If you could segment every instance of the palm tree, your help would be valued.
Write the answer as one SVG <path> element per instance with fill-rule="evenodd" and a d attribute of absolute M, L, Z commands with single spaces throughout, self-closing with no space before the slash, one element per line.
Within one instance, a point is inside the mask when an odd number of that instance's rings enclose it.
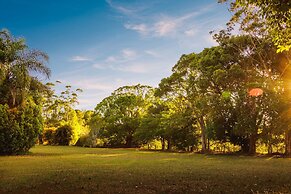
<path fill-rule="evenodd" d="M 17 39 L 11 36 L 11 34 L 6 30 L 2 30 L 0 33 L 0 104 L 8 104 L 11 109 L 18 106 L 23 105 L 28 96 L 37 93 L 46 88 L 45 85 L 40 82 L 40 76 L 44 76 L 45 78 L 49 78 L 50 74 L 50 69 L 46 65 L 48 61 L 48 56 L 43 52 L 36 50 L 29 50 L 23 39 Z"/>

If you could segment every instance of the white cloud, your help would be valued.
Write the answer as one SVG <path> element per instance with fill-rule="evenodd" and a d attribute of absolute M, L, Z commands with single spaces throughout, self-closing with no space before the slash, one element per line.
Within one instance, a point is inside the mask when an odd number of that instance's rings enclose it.
<path fill-rule="evenodd" d="M 158 36 L 165 36 L 176 31 L 179 24 L 180 23 L 176 20 L 169 19 L 167 20 L 163 20 L 159 21 L 156 23 L 154 25 L 153 29 L 154 33 Z"/>
<path fill-rule="evenodd" d="M 147 25 L 142 23 L 143 24 L 135 24 L 137 25 L 133 24 L 126 24 L 123 26 L 127 29 L 131 30 L 136 31 L 141 34 L 143 35 L 147 35 L 148 34 L 150 30 L 149 30 Z"/>
<path fill-rule="evenodd" d="M 189 29 L 185 31 L 184 30 L 184 34 L 187 36 L 192 37 L 196 35 L 197 34 L 197 30 L 195 29 Z"/>
<path fill-rule="evenodd" d="M 186 15 L 181 17 L 176 18 L 172 17 L 164 16 L 160 18 L 151 24 L 147 24 L 143 23 L 139 24 L 126 24 L 124 28 L 135 31 L 141 35 L 143 36 L 147 36 L 147 35 L 151 36 L 162 37 L 175 35 L 183 26 L 184 21 L 190 18 L 189 14 Z"/>
<path fill-rule="evenodd" d="M 131 61 L 137 58 L 137 56 L 138 56 L 136 51 L 132 49 L 126 48 L 127 49 L 122 49 L 119 54 L 118 54 L 114 56 L 110 56 L 105 59 L 104 63 L 109 64 L 124 63 L 130 61 Z"/>
<path fill-rule="evenodd" d="M 137 10 L 133 9 L 130 9 L 120 5 L 118 5 L 111 0 L 106 0 L 107 4 L 112 8 L 116 10 L 120 13 L 126 15 L 130 15 L 134 14 Z"/>
<path fill-rule="evenodd" d="M 157 57 L 161 57 L 160 56 L 157 52 L 150 50 L 146 50 L 145 52 L 146 54 L 157 58 Z"/>
<path fill-rule="evenodd" d="M 136 51 L 135 51 L 131 49 L 124 49 L 121 51 L 122 55 L 122 56 L 124 59 L 131 60 L 135 58 L 136 58 L 137 54 Z"/>
<path fill-rule="evenodd" d="M 81 56 L 74 56 L 70 59 L 73 61 L 78 62 L 91 61 L 91 59 L 87 57 Z"/>
<path fill-rule="evenodd" d="M 145 22 L 139 23 L 135 22 L 134 24 L 132 23 L 128 23 L 123 26 L 127 29 L 135 31 L 141 35 L 143 36 L 164 37 L 175 37 L 183 35 L 186 36 L 195 36 L 197 31 L 197 30 L 188 28 L 189 25 L 193 25 L 195 22 L 193 19 L 197 16 L 209 11 L 212 7 L 212 5 L 211 5 L 198 10 L 200 11 L 195 11 L 176 17 L 166 15 L 162 15 L 157 17 L 150 23 L 143 23 Z"/>

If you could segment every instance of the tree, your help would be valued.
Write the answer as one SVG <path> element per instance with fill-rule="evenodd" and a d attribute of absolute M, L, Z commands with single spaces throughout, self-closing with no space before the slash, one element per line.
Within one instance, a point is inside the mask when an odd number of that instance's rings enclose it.
<path fill-rule="evenodd" d="M 284 56 L 280 55 L 276 56 L 281 63 L 277 63 L 278 67 L 281 71 L 280 78 L 284 80 L 285 96 L 289 98 L 289 100 L 291 96 L 289 87 L 285 85 L 288 84 L 290 75 L 289 74 L 290 55 L 291 41 L 291 2 L 287 0 L 273 0 L 269 1 L 259 0 L 258 1 L 252 0 L 230 0 L 230 10 L 235 13 L 228 24 L 228 30 L 224 31 L 224 34 L 230 35 L 233 28 L 238 24 L 240 28 L 240 32 L 265 40 L 272 40 L 274 45 L 277 47 L 277 52 L 282 52 Z M 286 154 L 291 156 L 291 140 L 289 134 L 290 130 L 285 130 Z M 225 2 L 228 0 L 221 0 L 218 2 Z M 256 41 L 255 45 L 265 45 L 257 43 Z M 268 68 L 265 68 L 265 71 L 268 71 Z M 266 63 L 261 63 L 264 65 Z"/>
<path fill-rule="evenodd" d="M 40 82 L 38 76 L 43 76 L 48 79 L 50 71 L 46 66 L 48 56 L 43 52 L 35 50 L 30 50 L 25 44 L 24 40 L 12 37 L 8 31 L 0 31 L 0 105 L 1 109 L 0 118 L 1 122 L 0 133 L 0 154 L 15 154 L 28 151 L 35 143 L 36 138 L 41 132 L 43 127 L 41 113 L 42 93 L 48 88 Z"/>
<path fill-rule="evenodd" d="M 172 69 L 172 74 L 170 77 L 162 79 L 160 83 L 157 91 L 157 95 L 161 97 L 169 100 L 180 99 L 184 99 L 185 101 L 184 103 L 191 107 L 192 113 L 192 117 L 196 119 L 190 119 L 196 121 L 192 125 L 198 124 L 200 128 L 201 134 L 201 138 L 202 152 L 207 152 L 206 142 L 207 136 L 206 138 L 206 133 L 205 120 L 206 114 L 203 107 L 200 107 L 201 103 L 197 103 L 203 94 L 199 92 L 194 90 L 190 91 L 191 84 L 190 83 L 190 79 L 193 73 L 195 73 L 191 68 L 191 64 L 197 62 L 198 55 L 194 53 L 187 55 L 182 55 L 180 59 L 177 63 Z"/>
<path fill-rule="evenodd" d="M 286 58 L 285 53 L 276 54 L 276 50 L 272 44 L 268 39 L 250 36 L 226 36 L 223 34 L 218 40 L 223 50 L 231 56 L 230 64 L 233 64 L 228 68 L 224 69 L 225 75 L 224 79 L 229 81 L 224 81 L 223 94 L 230 100 L 216 98 L 214 105 L 214 110 L 213 122 L 221 122 L 215 125 L 229 134 L 229 137 L 231 141 L 242 146 L 243 151 L 254 154 L 256 149 L 256 142 L 262 135 L 268 131 L 272 134 L 275 131 L 282 133 L 285 129 L 277 127 L 273 123 L 278 123 L 280 118 L 288 106 L 287 101 L 286 90 L 282 76 L 288 65 L 281 61 Z M 249 92 L 254 88 L 258 88 L 262 91 L 262 95 L 252 96 Z M 220 115 L 217 110 L 221 110 L 224 114 Z M 224 108 L 226 107 L 232 107 L 231 111 Z"/>
<path fill-rule="evenodd" d="M 234 14 L 229 23 L 229 26 L 233 27 L 232 26 L 238 23 L 240 24 L 241 30 L 248 32 L 256 30 L 262 32 L 267 32 L 272 39 L 274 43 L 277 47 L 278 52 L 287 51 L 291 48 L 291 2 L 288 0 L 271 0 L 267 1 L 263 0 L 230 0 L 230 9 Z M 228 0 L 219 0 L 219 2 L 225 2 Z"/>
<path fill-rule="evenodd" d="M 243 151 L 252 154 L 256 152 L 256 143 L 262 131 L 274 130 L 270 123 L 279 121 L 280 116 L 285 110 L 277 103 L 271 103 L 277 99 L 285 105 L 286 97 L 285 96 L 284 82 L 281 75 L 288 66 L 286 63 L 282 64 L 281 60 L 287 57 L 284 53 L 277 54 L 275 49 L 268 39 L 245 35 L 241 36 L 231 36 L 222 32 L 215 36 L 221 46 L 204 49 L 201 53 L 195 54 L 183 55 L 178 62 L 173 68 L 173 74 L 169 77 L 161 81 L 158 90 L 162 97 L 169 99 L 179 98 L 185 99 L 185 103 L 192 109 L 193 121 L 196 121 L 201 131 L 201 138 L 202 152 L 207 151 L 208 147 L 207 142 L 210 137 L 225 141 L 230 141 L 241 146 Z M 259 96 L 251 96 L 248 92 L 255 88 L 259 88 L 263 91 L 263 95 Z M 284 128 L 280 128 L 281 132 Z"/>
<path fill-rule="evenodd" d="M 52 88 L 56 85 L 53 83 L 47 83 L 46 86 L 50 89 L 43 96 L 43 113 L 45 128 L 45 130 L 55 130 L 60 127 L 68 125 L 72 128 L 72 138 L 69 144 L 73 145 L 77 142 L 80 137 L 84 135 L 84 133 L 88 133 L 89 129 L 87 129 L 83 120 L 84 115 L 82 111 L 76 110 L 74 108 L 75 105 L 78 104 L 78 94 L 83 90 L 79 88 L 73 90 L 71 85 L 65 85 L 65 90 L 59 94 Z M 56 81 L 56 84 L 61 84 L 61 81 Z"/>
<path fill-rule="evenodd" d="M 168 110 L 168 106 L 167 106 L 165 101 L 160 100 L 159 98 L 155 97 L 148 109 L 146 113 L 142 118 L 140 124 L 140 125 L 136 132 L 135 137 L 145 144 L 150 142 L 156 139 L 161 141 L 162 149 L 163 151 L 165 148 L 165 128 L 162 123 L 163 115 L 162 113 Z"/>
<path fill-rule="evenodd" d="M 73 128 L 69 125 L 64 125 L 60 127 L 55 131 L 54 138 L 54 143 L 58 145 L 69 145 L 70 141 L 74 138 L 72 137 L 73 133 Z"/>
<path fill-rule="evenodd" d="M 148 86 L 138 85 L 133 86 L 127 86 L 121 87 L 114 91 L 111 96 L 104 99 L 96 106 L 94 114 L 92 117 L 92 121 L 97 121 L 102 120 L 102 125 L 98 126 L 98 123 L 91 122 L 91 125 L 97 126 L 98 133 L 100 138 L 107 139 L 107 146 L 120 147 L 124 146 L 127 147 L 135 147 L 141 144 L 137 139 L 134 139 L 135 132 L 139 126 L 142 117 L 146 112 L 149 101 L 147 99 L 150 97 L 152 88 Z"/>
<path fill-rule="evenodd" d="M 47 79 L 50 74 L 50 70 L 45 66 L 48 60 L 48 56 L 44 53 L 40 51 L 36 50 L 29 50 L 25 43 L 23 39 L 16 39 L 11 36 L 9 32 L 4 30 L 0 32 L 0 73 L 1 77 L 0 82 L 0 97 L 1 95 L 0 104 L 8 104 L 10 108 L 14 108 L 23 105 L 28 96 L 35 96 L 43 91 L 47 88 L 38 80 L 38 77 L 32 75 L 32 71 L 34 74 L 39 73 L 39 75 L 44 75 Z"/>

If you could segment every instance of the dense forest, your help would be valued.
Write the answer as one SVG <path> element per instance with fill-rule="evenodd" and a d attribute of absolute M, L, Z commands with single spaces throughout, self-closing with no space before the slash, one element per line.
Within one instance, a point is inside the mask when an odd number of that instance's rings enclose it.
<path fill-rule="evenodd" d="M 173 67 L 171 75 L 161 80 L 157 88 L 140 84 L 118 88 L 96 105 L 95 111 L 87 110 L 76 110 L 75 106 L 78 102 L 78 95 L 83 90 L 58 81 L 51 83 L 43 83 L 43 78 L 49 78 L 51 73 L 47 67 L 48 57 L 44 52 L 28 48 L 24 40 L 13 37 L 7 30 L 1 30 L 0 35 L 0 154 L 18 154 L 26 152 L 35 144 L 58 145 L 71 145 L 91 147 L 118 147 L 171 150 L 176 151 L 194 151 L 203 153 L 222 152 L 237 152 L 245 154 L 272 153 L 291 155 L 291 130 L 290 126 L 291 106 L 290 68 L 291 44 L 291 1 L 268 1 L 237 0 L 229 2 L 233 16 L 227 25 L 226 29 L 218 32 L 211 32 L 218 45 L 204 50 L 198 53 L 183 54 Z M 56 92 L 55 86 L 63 87 L 63 92 Z"/>

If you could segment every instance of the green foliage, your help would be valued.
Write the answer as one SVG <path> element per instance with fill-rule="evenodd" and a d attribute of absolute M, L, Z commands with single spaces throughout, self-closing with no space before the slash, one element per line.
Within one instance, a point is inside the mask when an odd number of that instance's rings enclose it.
<path fill-rule="evenodd" d="M 41 110 L 40 106 L 42 93 L 49 89 L 40 82 L 38 76 L 43 75 L 44 78 L 49 77 L 50 71 L 46 66 L 49 57 L 43 52 L 35 50 L 30 50 L 25 43 L 23 39 L 15 39 L 8 31 L 4 30 L 0 32 L 0 105 L 1 109 L 0 118 L 0 154 L 16 154 L 28 151 L 35 143 L 36 139 L 43 127 L 43 121 L 41 115 Z M 31 75 L 33 72 L 34 76 Z"/>
<path fill-rule="evenodd" d="M 254 153 L 257 140 L 263 138 L 263 134 L 267 134 L 271 137 L 275 135 L 283 134 L 288 122 L 282 118 L 282 114 L 288 109 L 288 97 L 283 77 L 288 75 L 289 65 L 285 61 L 287 53 L 276 53 L 276 49 L 268 39 L 245 35 L 241 36 L 231 36 L 222 32 L 215 36 L 220 45 L 216 47 L 208 48 L 197 54 L 193 53 L 188 55 L 183 55 L 178 62 L 173 68 L 173 74 L 169 77 L 162 80 L 159 86 L 157 93 L 161 98 L 169 102 L 172 102 L 178 99 L 183 99 L 183 104 L 188 106 L 192 112 L 192 125 L 200 126 L 201 136 L 202 151 L 207 149 L 206 143 L 206 139 L 224 142 L 231 142 L 236 145 L 240 145 L 245 152 Z M 249 96 L 248 91 L 258 87 L 263 90 L 263 95 L 256 97 Z M 174 128 L 179 125 L 179 118 L 176 117 L 166 122 Z M 182 115 L 177 109 L 172 112 Z M 285 124 L 275 126 L 274 123 L 283 123 Z M 172 130 L 164 130 L 169 133 Z"/>
<path fill-rule="evenodd" d="M 77 89 L 73 90 L 71 86 L 67 85 L 64 91 L 57 95 L 53 88 L 56 85 L 52 83 L 46 83 L 47 87 L 51 89 L 46 93 L 45 92 L 44 98 L 43 113 L 45 125 L 45 128 L 57 128 L 61 126 L 68 125 L 72 128 L 72 137 L 70 141 L 70 145 L 74 145 L 80 137 L 89 133 L 89 130 L 86 123 L 90 118 L 90 113 L 88 112 L 85 116 L 85 113 L 79 110 L 74 110 L 73 108 L 78 102 L 78 93 L 83 91 L 81 89 Z M 61 81 L 56 81 L 56 84 L 61 84 Z M 88 119 L 86 120 L 83 119 Z"/>
<path fill-rule="evenodd" d="M 54 143 L 57 145 L 69 145 L 70 141 L 74 138 L 72 137 L 73 133 L 73 128 L 69 125 L 65 125 L 60 127 L 55 131 L 54 136 Z"/>
<path fill-rule="evenodd" d="M 0 97 L 0 104 L 8 104 L 10 108 L 21 106 L 26 101 L 27 97 L 32 96 L 36 97 L 47 88 L 35 77 L 31 76 L 32 72 L 38 73 L 47 77 L 50 75 L 50 71 L 45 65 L 48 60 L 48 56 L 44 53 L 40 51 L 34 50 L 29 50 L 25 43 L 23 39 L 16 39 L 10 35 L 9 31 L 0 31 Z"/>
<path fill-rule="evenodd" d="M 86 134 L 88 135 L 84 135 L 79 138 L 75 145 L 75 146 L 86 147 L 94 147 L 97 145 L 95 144 L 94 143 L 94 139 L 96 142 L 96 137 L 95 139 L 92 137 L 95 137 L 90 135 L 92 134 Z"/>
<path fill-rule="evenodd" d="M 164 148 L 166 140 L 169 149 L 185 150 L 190 146 L 197 146 L 198 141 L 196 140 L 198 139 L 196 127 L 194 127 L 195 119 L 192 114 L 192 111 L 189 107 L 185 106 L 185 101 L 178 98 L 174 100 L 167 101 L 157 100 L 153 105 L 149 107 L 147 114 L 143 118 L 139 128 L 136 133 L 136 137 L 143 141 L 144 143 L 148 143 L 156 139 L 162 140 L 162 150 Z"/>
<path fill-rule="evenodd" d="M 0 105 L 0 154 L 18 154 L 26 152 L 34 145 L 38 136 L 42 130 L 42 119 L 40 111 L 40 108 L 32 103 L 28 104 L 27 102 L 26 106 L 20 109 L 9 109 L 8 105 Z"/>
<path fill-rule="evenodd" d="M 278 52 L 288 51 L 291 47 L 291 2 L 287 0 L 271 0 L 267 1 L 263 0 L 230 0 L 230 10 L 235 13 L 232 18 L 228 24 L 232 28 L 235 24 L 239 23 L 241 30 L 251 34 L 258 34 L 266 36 L 267 35 L 271 37 L 274 43 L 277 47 Z M 221 0 L 218 2 L 224 2 L 228 0 Z"/>
<path fill-rule="evenodd" d="M 106 139 L 104 146 L 117 147 L 135 147 L 141 144 L 138 139 L 134 138 L 135 133 L 139 126 L 142 118 L 146 113 L 148 104 L 150 103 L 149 99 L 150 99 L 152 92 L 152 88 L 148 86 L 136 85 L 134 86 L 126 86 L 119 88 L 112 93 L 112 95 L 106 98 L 96 106 L 94 114 L 91 120 L 91 128 L 95 131 L 94 134 L 98 134 L 99 138 L 103 138 Z"/>
<path fill-rule="evenodd" d="M 55 135 L 54 137 L 55 133 L 55 130 L 51 129 L 47 129 L 45 130 L 44 130 L 42 134 L 42 138 L 43 142 L 47 142 L 45 143 L 49 145 L 54 145 L 55 139 Z"/>

